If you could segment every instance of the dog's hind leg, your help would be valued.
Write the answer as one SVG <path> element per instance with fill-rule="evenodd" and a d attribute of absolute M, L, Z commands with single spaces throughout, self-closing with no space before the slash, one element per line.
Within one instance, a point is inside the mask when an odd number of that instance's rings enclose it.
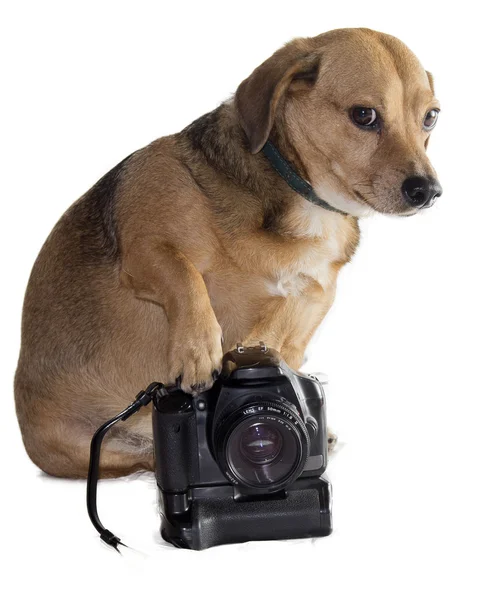
<path fill-rule="evenodd" d="M 47 430 L 34 432 L 28 428 L 22 431 L 25 446 L 28 454 L 33 462 L 41 469 L 48 474 L 59 477 L 74 478 L 87 478 L 90 455 L 91 434 L 84 425 L 74 422 L 67 423 L 51 423 L 51 427 Z M 107 435 L 102 447 L 100 459 L 100 478 L 111 478 L 124 476 L 140 471 L 154 471 L 152 443 L 151 439 L 132 434 L 125 429 L 120 428 Z"/>
<path fill-rule="evenodd" d="M 17 412 L 23 440 L 27 452 L 32 461 L 45 472 L 54 476 L 72 478 L 87 478 L 89 464 L 91 439 L 99 426 L 125 408 L 125 402 L 119 399 L 107 398 L 105 402 L 88 403 L 89 394 L 76 398 L 71 394 L 60 400 L 53 395 L 45 397 L 37 395 L 35 386 L 25 384 L 25 380 L 17 380 L 16 391 Z M 139 471 L 153 471 L 154 467 L 152 443 L 151 413 L 149 407 L 145 407 L 128 422 L 118 424 L 107 434 L 102 446 L 100 460 L 100 477 L 120 477 Z"/>

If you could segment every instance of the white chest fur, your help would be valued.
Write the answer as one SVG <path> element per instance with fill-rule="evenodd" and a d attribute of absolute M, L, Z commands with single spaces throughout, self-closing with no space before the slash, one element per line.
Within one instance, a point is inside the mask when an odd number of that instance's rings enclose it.
<path fill-rule="evenodd" d="M 310 278 L 320 284 L 325 292 L 333 282 L 334 276 L 332 269 L 330 267 L 330 261 L 322 260 L 319 265 L 308 269 L 286 270 L 275 274 L 275 278 L 267 280 L 267 290 L 270 295 L 287 297 L 288 296 L 298 296 L 303 294 L 308 286 Z"/>
<path fill-rule="evenodd" d="M 303 294 L 311 279 L 319 283 L 325 292 L 333 282 L 335 271 L 331 268 L 331 264 L 342 259 L 344 254 L 343 241 L 343 233 L 341 229 L 342 217 L 338 214 L 325 210 L 302 199 L 301 203 L 297 205 L 295 210 L 288 216 L 285 222 L 285 232 L 296 238 L 308 238 L 315 242 L 299 256 L 291 267 L 280 269 L 267 282 L 267 290 L 272 295 L 285 296 L 297 296 Z"/>

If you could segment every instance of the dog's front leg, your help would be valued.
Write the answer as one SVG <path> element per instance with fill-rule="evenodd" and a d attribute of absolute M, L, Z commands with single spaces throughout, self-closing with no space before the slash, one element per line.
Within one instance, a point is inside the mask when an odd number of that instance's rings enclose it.
<path fill-rule="evenodd" d="M 261 341 L 280 352 L 283 358 L 292 369 L 299 369 L 303 363 L 305 350 L 312 336 L 331 306 L 335 296 L 335 284 L 331 282 L 328 289 L 324 291 L 321 284 L 311 279 L 301 294 L 269 298 L 264 309 L 258 318 L 251 332 L 243 342 L 245 346 L 256 345 Z"/>
<path fill-rule="evenodd" d="M 249 335 L 243 342 L 243 346 L 258 346 L 261 341 L 267 346 L 274 349 L 281 353 L 282 357 L 292 369 L 299 369 L 303 361 L 305 347 L 305 343 L 301 336 L 296 336 L 292 339 L 289 338 L 289 330 L 293 328 L 291 324 L 295 314 L 296 303 L 294 299 L 273 299 L 267 304 L 267 309 L 261 316 Z"/>
<path fill-rule="evenodd" d="M 180 377 L 182 390 L 189 392 L 201 391 L 210 387 L 221 367 L 222 355 L 222 332 L 213 310 L 203 278 L 192 262 L 181 252 L 171 245 L 154 238 L 146 238 L 129 247 L 123 256 L 121 277 L 122 283 L 133 291 L 137 298 L 154 302 L 164 309 L 168 321 L 169 331 L 167 343 L 167 354 L 166 383 L 173 383 Z"/>

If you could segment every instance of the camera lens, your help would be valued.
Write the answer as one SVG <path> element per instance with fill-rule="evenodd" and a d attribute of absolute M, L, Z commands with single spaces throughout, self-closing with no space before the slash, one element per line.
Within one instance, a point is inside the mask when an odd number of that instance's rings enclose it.
<path fill-rule="evenodd" d="M 250 463 L 259 464 L 267 464 L 278 458 L 282 448 L 283 438 L 279 431 L 274 427 L 261 423 L 254 423 L 247 427 L 242 433 L 240 439 L 240 449 L 242 454 Z"/>
<path fill-rule="evenodd" d="M 230 481 L 245 488 L 250 488 L 261 493 L 271 493 L 283 489 L 291 483 L 301 474 L 308 456 L 309 448 L 309 437 L 305 426 L 295 409 L 289 407 L 287 401 L 272 400 L 268 401 L 261 400 L 258 404 L 245 404 L 216 427 L 215 436 L 216 449 L 220 465 Z"/>

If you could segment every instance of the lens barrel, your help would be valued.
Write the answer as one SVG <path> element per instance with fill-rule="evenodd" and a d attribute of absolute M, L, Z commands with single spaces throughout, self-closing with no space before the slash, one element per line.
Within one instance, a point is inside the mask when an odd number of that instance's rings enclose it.
<path fill-rule="evenodd" d="M 294 407 L 286 399 L 270 396 L 270 398 L 260 398 L 256 401 L 253 397 L 223 420 L 216 425 L 214 439 L 217 458 L 223 472 L 232 483 L 259 493 L 272 493 L 283 489 L 294 481 L 302 472 L 309 454 L 309 436 L 305 425 Z"/>

